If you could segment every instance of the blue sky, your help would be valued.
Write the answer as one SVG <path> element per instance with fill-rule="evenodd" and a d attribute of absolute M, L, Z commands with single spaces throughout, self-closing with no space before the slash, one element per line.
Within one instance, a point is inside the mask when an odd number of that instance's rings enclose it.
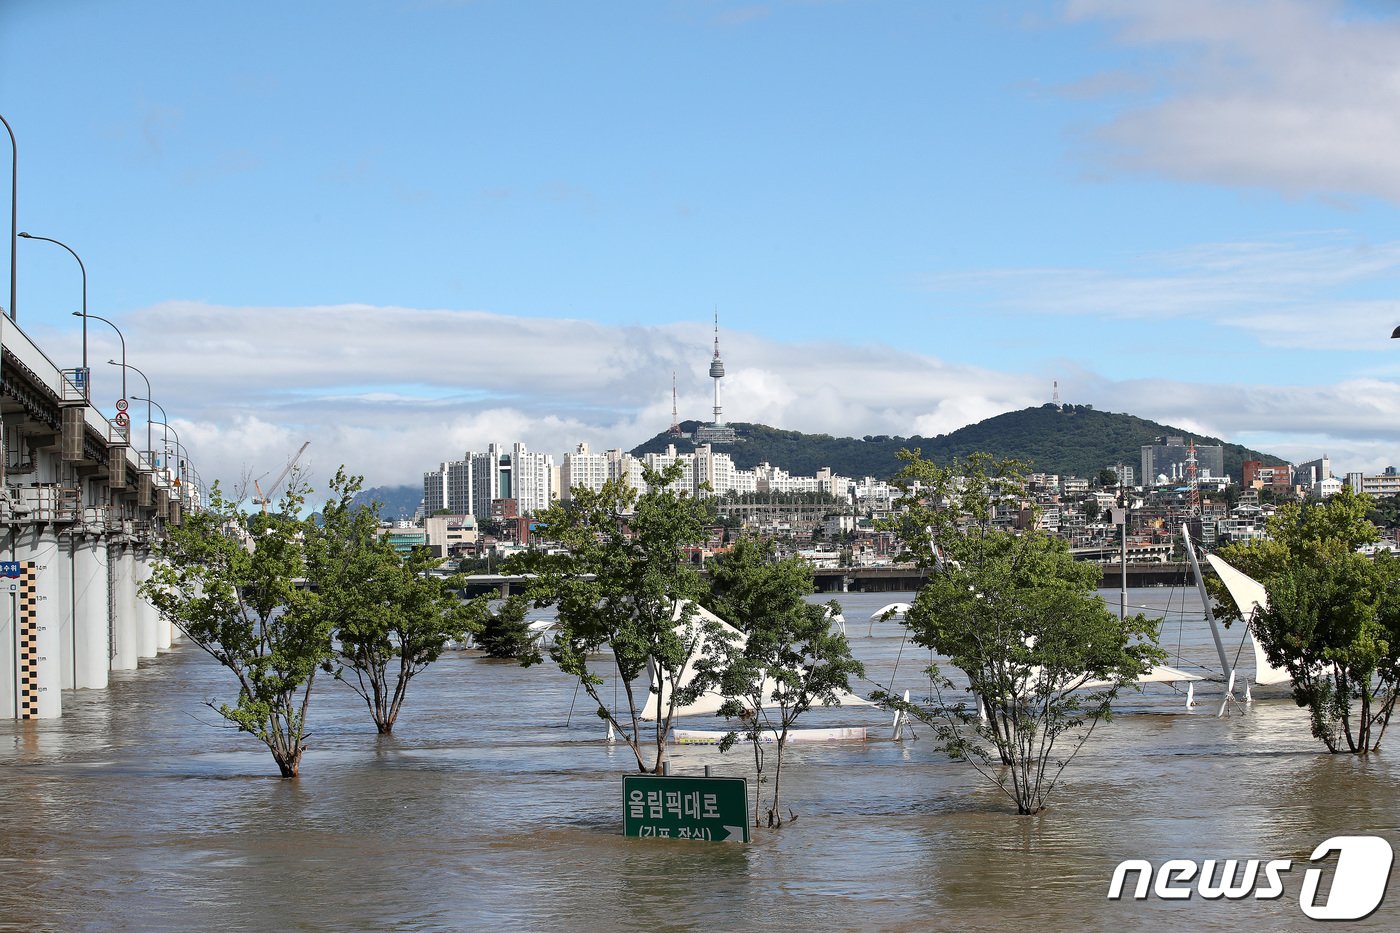
<path fill-rule="evenodd" d="M 1301 461 L 1328 453 L 1338 469 L 1376 470 L 1400 459 L 1400 341 L 1390 342 L 1400 284 L 1400 12 L 1383 3 L 1132 0 L 967 4 L 862 0 L 660 0 L 611 3 L 406 0 L 220 4 L 7 0 L 0 4 L 0 109 L 19 138 L 20 228 L 65 241 L 85 258 L 91 310 L 115 321 L 207 478 L 274 469 L 307 438 L 317 472 L 345 462 L 375 483 L 416 482 L 426 468 L 497 439 L 561 454 L 579 441 L 627 448 L 669 424 L 671 370 L 677 371 L 683 418 L 705 415 L 710 319 L 717 308 L 724 334 L 727 417 L 840 435 L 938 433 L 1047 399 L 1057 379 L 1062 397 L 1225 437 Z M 78 357 L 76 264 L 57 246 L 20 242 L 18 321 L 58 359 Z M 100 366 L 117 348 L 108 328 L 94 323 L 90 356 Z M 99 401 L 119 391 L 115 367 L 94 374 Z"/>

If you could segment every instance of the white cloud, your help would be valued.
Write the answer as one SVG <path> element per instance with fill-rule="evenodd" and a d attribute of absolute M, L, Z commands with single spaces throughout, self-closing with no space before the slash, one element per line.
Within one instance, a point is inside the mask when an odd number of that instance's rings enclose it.
<path fill-rule="evenodd" d="M 1118 25 L 1120 43 L 1153 53 L 1145 61 L 1156 79 L 1148 92 L 1127 90 L 1128 104 L 1101 128 L 1097 138 L 1108 146 L 1106 159 L 1116 167 L 1226 185 L 1271 187 L 1293 195 L 1332 193 L 1369 195 L 1400 201 L 1400 165 L 1393 157 L 1400 144 L 1400 20 L 1359 15 L 1341 3 L 1316 0 L 1071 0 L 1067 8 L 1070 20 L 1108 19 Z"/>
<path fill-rule="evenodd" d="M 521 442 L 559 457 L 581 440 L 599 448 L 633 446 L 671 424 L 671 373 L 676 371 L 681 419 L 709 420 L 713 391 L 708 375 L 711 334 L 703 323 L 617 327 L 566 319 L 524 318 L 480 312 L 367 307 L 237 308 L 174 301 L 132 314 L 120 322 L 139 364 L 207 481 L 276 472 L 304 440 L 312 441 L 305 459 L 316 478 L 344 463 L 373 485 L 420 482 L 423 471 L 492 442 Z M 822 342 L 779 343 L 744 332 L 724 331 L 722 348 L 729 374 L 723 386 L 725 416 L 730 420 L 757 421 L 796 430 L 848 435 L 913 433 L 917 425 L 947 432 L 970 420 L 1044 400 L 1040 378 L 995 373 L 886 347 L 854 347 Z M 119 352 L 106 334 L 92 330 L 90 358 L 100 361 Z M 96 398 L 116 394 L 117 371 L 103 366 L 95 376 Z M 73 334 L 52 335 L 61 358 L 71 357 Z M 145 409 L 134 403 L 139 438 Z"/>
<path fill-rule="evenodd" d="M 1333 231 L 1298 235 L 1275 242 L 1214 243 L 1127 259 L 1123 270 L 1095 268 L 992 269 L 924 277 L 930 290 L 966 294 L 993 306 L 1026 313 L 1160 321 L 1171 319 L 1205 320 L 1239 330 L 1265 346 L 1319 349 L 1374 349 L 1378 339 L 1400 321 L 1400 301 L 1391 298 L 1344 298 L 1349 289 L 1379 288 L 1393 294 L 1400 286 L 1400 242 L 1373 244 L 1350 242 L 1347 234 Z"/>
<path fill-rule="evenodd" d="M 205 481 L 275 474 L 304 440 L 312 442 L 303 460 L 313 481 L 324 481 L 340 464 L 366 476 L 369 485 L 418 484 L 424 471 L 491 442 L 520 442 L 560 459 L 581 440 L 598 449 L 632 446 L 666 429 L 671 419 L 671 371 L 677 371 L 680 418 L 708 420 L 713 397 L 708 373 L 711 333 L 703 323 L 621 328 L 569 320 L 395 308 L 230 308 L 183 303 L 149 309 L 119 321 L 141 365 Z M 785 343 L 734 330 L 721 333 L 726 369 L 723 402 L 726 418 L 836 436 L 941 434 L 1003 412 L 1048 402 L 1048 375 L 994 371 L 885 346 L 853 346 L 813 341 Z M 1328 452 L 1341 469 L 1379 469 L 1400 457 L 1387 453 L 1400 438 L 1400 385 L 1374 378 L 1316 387 L 1199 385 L 1177 380 L 1111 380 L 1061 360 L 1053 364 L 1065 401 L 1086 403 L 1233 440 L 1301 461 Z M 94 382 L 96 398 L 110 400 L 118 391 L 116 368 L 101 367 Z M 75 358 L 76 335 L 67 332 L 41 338 L 61 359 Z M 103 361 L 118 349 L 94 329 L 90 358 Z M 144 405 L 132 403 L 137 438 L 144 436 Z"/>

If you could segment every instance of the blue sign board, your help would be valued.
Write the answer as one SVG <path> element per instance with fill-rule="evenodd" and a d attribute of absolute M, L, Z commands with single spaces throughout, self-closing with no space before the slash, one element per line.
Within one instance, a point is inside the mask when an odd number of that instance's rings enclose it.
<path fill-rule="evenodd" d="M 0 561 L 0 577 L 7 578 L 19 578 L 21 575 L 21 567 L 20 562 L 14 561 Z"/>

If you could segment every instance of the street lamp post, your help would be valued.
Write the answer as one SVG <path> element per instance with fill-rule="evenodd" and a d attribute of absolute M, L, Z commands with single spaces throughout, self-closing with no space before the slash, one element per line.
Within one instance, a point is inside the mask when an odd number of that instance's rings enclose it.
<path fill-rule="evenodd" d="M 0 123 L 3 123 L 9 135 L 12 147 L 12 171 L 10 255 L 10 301 L 9 316 L 12 321 L 16 321 L 16 301 L 17 213 L 17 145 L 13 131 L 9 123 L 4 117 L 0 115 Z"/>
<path fill-rule="evenodd" d="M 118 327 L 111 321 L 103 317 L 93 314 L 82 314 L 74 311 L 73 316 L 82 316 L 91 318 L 106 323 L 115 330 L 120 340 L 122 357 L 122 386 L 121 399 L 126 400 L 126 378 L 125 367 L 126 352 L 124 336 Z M 86 357 L 83 364 L 86 368 Z"/>
<path fill-rule="evenodd" d="M 148 402 L 148 405 L 153 405 L 162 412 L 162 417 L 166 420 L 161 423 L 165 432 L 163 440 L 164 453 L 168 455 L 169 435 L 170 428 L 168 422 L 168 416 L 160 403 L 154 402 L 149 396 L 144 398 L 132 396 L 134 400 L 143 400 Z M 148 445 L 149 443 L 149 431 L 148 433 Z"/>
<path fill-rule="evenodd" d="M 149 380 L 142 370 L 135 366 L 125 362 L 125 355 L 123 351 L 123 361 L 119 363 L 114 360 L 109 360 L 108 365 L 119 365 L 123 367 L 123 373 L 128 369 L 134 370 L 142 377 L 145 382 L 148 394 L 146 400 L 148 404 L 147 429 L 147 452 L 151 450 L 152 443 L 151 438 L 151 402 L 149 398 L 151 391 Z M 125 397 L 125 376 L 123 375 L 123 397 Z"/>
<path fill-rule="evenodd" d="M 175 434 L 175 451 L 174 455 L 177 462 L 177 469 L 175 473 L 177 485 L 183 486 L 185 481 L 184 466 L 189 459 L 188 450 L 182 443 L 177 432 L 166 423 L 165 428 Z M 167 454 L 169 454 L 168 439 L 167 441 Z"/>
<path fill-rule="evenodd" d="M 80 315 L 83 319 L 82 342 L 82 367 L 84 383 L 83 388 L 84 398 L 90 400 L 90 374 L 88 368 L 87 335 L 87 282 L 85 266 L 79 255 L 70 247 L 61 241 L 47 237 L 35 235 L 25 232 L 20 232 L 17 236 L 29 239 L 47 241 L 60 246 L 71 254 L 79 264 L 82 276 L 82 310 Z"/>

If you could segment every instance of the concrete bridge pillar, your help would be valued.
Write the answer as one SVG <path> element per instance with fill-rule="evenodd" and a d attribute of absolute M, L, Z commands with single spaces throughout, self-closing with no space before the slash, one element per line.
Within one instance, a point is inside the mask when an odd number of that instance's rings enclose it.
<path fill-rule="evenodd" d="M 144 649 L 147 645 L 143 642 L 142 657 L 154 657 L 158 651 L 170 650 L 172 640 L 170 623 L 158 613 L 154 606 L 141 597 L 139 591 L 134 591 L 135 606 L 143 637 L 150 639 L 151 652 L 147 654 Z M 152 574 L 151 553 L 149 547 L 138 547 L 134 554 L 134 583 L 137 587 L 151 578 Z"/>
<path fill-rule="evenodd" d="M 22 577 L 17 582 L 10 617 L 12 638 L 2 649 L 13 652 L 13 676 L 8 702 L 14 718 L 56 718 L 61 716 L 63 649 L 60 629 L 62 620 L 61 599 L 63 562 L 57 535 L 51 526 L 35 524 L 22 528 L 14 534 L 14 559 L 20 563 Z"/>
<path fill-rule="evenodd" d="M 76 641 L 74 663 L 75 687 L 106 689 L 109 681 L 109 669 L 112 663 L 113 635 L 109 611 L 108 566 L 108 548 L 103 536 L 88 534 L 74 534 L 71 540 L 72 570 L 72 600 Z"/>
<path fill-rule="evenodd" d="M 60 665 L 62 689 L 73 689 L 76 681 L 76 654 L 79 649 L 73 593 L 72 535 L 66 532 L 58 537 L 55 558 L 56 565 L 53 572 L 54 592 L 50 598 L 54 601 L 54 610 L 58 623 L 61 660 Z"/>
<path fill-rule="evenodd" d="M 136 625 L 138 634 L 138 658 L 155 658 L 159 650 L 156 613 L 138 594 L 137 585 L 149 576 L 149 563 L 143 558 L 144 548 L 132 546 L 127 549 L 129 556 L 129 573 L 130 579 L 126 602 L 127 611 L 131 613 Z"/>
<path fill-rule="evenodd" d="M 114 645 L 111 670 L 137 670 L 140 644 L 139 626 L 134 609 L 134 587 L 132 546 L 128 543 L 113 543 L 109 548 L 110 599 L 110 611 L 114 635 Z"/>

